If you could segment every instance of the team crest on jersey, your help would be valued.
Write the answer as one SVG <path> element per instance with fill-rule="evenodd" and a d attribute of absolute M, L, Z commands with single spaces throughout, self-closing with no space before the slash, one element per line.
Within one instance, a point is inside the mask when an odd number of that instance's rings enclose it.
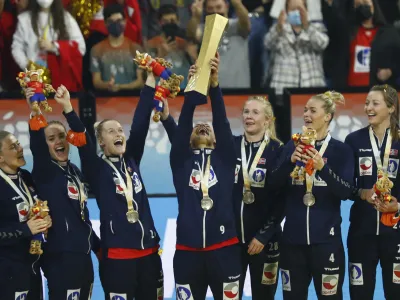
<path fill-rule="evenodd" d="M 388 167 L 387 172 L 388 170 L 388 177 L 392 178 L 396 178 L 397 176 L 399 164 L 399 159 L 396 159 L 390 158 L 388 162 Z"/>
<path fill-rule="evenodd" d="M 241 165 L 237 164 L 235 170 L 235 181 L 233 182 L 237 183 L 238 181 L 238 176 L 240 171 Z"/>
<path fill-rule="evenodd" d="M 189 186 L 195 189 L 195 190 L 199 190 L 202 176 L 201 171 L 194 169 L 193 169 L 191 174 L 189 182 Z M 210 168 L 210 173 L 209 177 L 208 188 L 210 188 L 215 185 L 218 181 L 218 180 L 212 166 Z"/>
<path fill-rule="evenodd" d="M 113 300 L 127 300 L 127 294 L 111 293 L 110 294 L 110 299 Z"/>
<path fill-rule="evenodd" d="M 281 269 L 282 287 L 283 290 L 286 291 L 291 291 L 291 283 L 290 274 L 289 270 L 287 270 Z"/>
<path fill-rule="evenodd" d="M 15 300 L 26 300 L 27 298 L 28 292 L 30 291 L 24 291 L 22 292 L 15 292 Z"/>
<path fill-rule="evenodd" d="M 68 181 L 67 190 L 68 188 L 68 195 L 70 199 L 79 200 L 79 191 L 77 187 L 74 182 L 70 181 Z"/>
<path fill-rule="evenodd" d="M 80 289 L 76 289 L 72 290 L 67 290 L 67 300 L 79 300 L 80 296 Z"/>
<path fill-rule="evenodd" d="M 350 284 L 353 285 L 363 285 L 363 277 L 362 264 L 360 263 L 351 263 L 349 264 L 349 268 Z"/>
<path fill-rule="evenodd" d="M 372 157 L 360 157 L 359 160 L 359 172 L 360 176 L 372 176 L 373 166 L 373 162 Z"/>
<path fill-rule="evenodd" d="M 19 220 L 20 222 L 24 222 L 28 220 L 29 210 L 29 206 L 26 202 L 22 202 L 17 204 L 16 203 L 16 207 L 18 212 Z"/>
<path fill-rule="evenodd" d="M 264 158 L 260 158 L 258 162 L 258 164 L 260 164 L 265 165 L 266 163 L 266 159 Z"/>
<path fill-rule="evenodd" d="M 252 182 L 251 186 L 256 187 L 264 187 L 265 184 L 266 174 L 267 169 L 263 168 L 256 168 L 253 174 L 252 175 Z"/>
<path fill-rule="evenodd" d="M 276 263 L 265 263 L 264 265 L 262 277 L 262 281 L 261 283 L 265 285 L 272 285 L 276 283 L 277 274 L 278 268 L 278 262 L 274 262 Z"/>
<path fill-rule="evenodd" d="M 396 263 L 394 263 L 393 266 L 393 283 L 398 284 L 400 284 L 400 264 Z"/>
<path fill-rule="evenodd" d="M 391 149 L 390 151 L 390 155 L 393 156 L 397 156 L 398 154 L 398 150 L 396 149 Z"/>
<path fill-rule="evenodd" d="M 121 185 L 120 179 L 118 177 L 114 177 L 113 180 L 116 186 L 116 193 L 119 194 L 123 195 L 124 193 L 124 191 Z"/>
<path fill-rule="evenodd" d="M 139 177 L 137 173 L 135 171 L 132 176 L 133 183 L 134 185 L 136 195 L 137 194 L 141 191 L 143 187 Z"/>
<path fill-rule="evenodd" d="M 176 284 L 176 292 L 177 300 L 194 300 L 189 284 L 182 285 L 180 284 Z"/>
<path fill-rule="evenodd" d="M 327 185 L 327 183 L 323 180 L 322 180 L 320 176 L 315 176 L 314 179 L 314 186 L 326 187 Z"/>
<path fill-rule="evenodd" d="M 330 275 L 322 274 L 322 289 L 321 293 L 323 296 L 334 295 L 337 293 L 338 282 L 339 278 L 339 274 Z"/>
<path fill-rule="evenodd" d="M 236 282 L 227 283 L 223 283 L 223 300 L 239 300 L 239 281 L 234 281 Z"/>

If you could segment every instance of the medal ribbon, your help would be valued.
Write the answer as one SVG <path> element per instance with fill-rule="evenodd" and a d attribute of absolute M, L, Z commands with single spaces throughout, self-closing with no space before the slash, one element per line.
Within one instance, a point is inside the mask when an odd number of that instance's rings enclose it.
<path fill-rule="evenodd" d="M 206 168 L 202 177 L 201 182 L 201 187 L 203 195 L 203 199 L 209 196 L 208 191 L 209 189 L 208 184 L 210 172 L 210 162 L 211 154 L 210 154 L 207 159 L 207 163 Z"/>
<path fill-rule="evenodd" d="M 308 173 L 306 173 L 306 185 L 307 193 L 312 193 L 313 184 L 315 176 L 316 171 L 315 169 L 312 175 L 308 175 Z M 322 157 L 326 150 L 329 142 L 331 140 L 331 136 L 328 132 L 328 134 L 320 149 L 318 153 Z"/>
<path fill-rule="evenodd" d="M 71 166 L 71 168 L 75 175 L 71 174 L 68 171 L 69 165 L 68 167 L 68 163 L 66 167 L 68 169 L 66 170 L 61 166 L 57 163 L 53 161 L 53 163 L 54 163 L 58 166 L 71 177 L 72 181 L 76 180 L 78 184 L 77 185 L 79 196 L 79 198 L 81 213 L 82 220 L 85 220 L 84 210 L 85 208 L 85 203 L 87 199 L 87 197 L 85 193 L 84 192 L 84 188 L 83 184 L 79 178 L 78 173 L 77 175 L 75 171 Z M 77 183 L 75 182 L 74 182 L 75 184 Z"/>
<path fill-rule="evenodd" d="M 118 170 L 110 160 L 104 156 L 103 158 L 105 162 L 107 162 L 112 168 L 115 172 L 120 182 L 120 184 L 123 190 L 127 202 L 128 212 L 135 211 L 133 204 L 134 200 L 133 195 L 133 190 L 132 179 L 127 171 L 125 161 L 123 161 L 124 168 L 126 179 L 127 177 L 127 186 L 126 184 Z"/>
<path fill-rule="evenodd" d="M 245 137 L 243 136 L 241 144 L 242 169 L 244 184 L 244 191 L 242 192 L 249 191 L 250 191 L 251 185 L 250 173 L 251 174 L 253 174 L 262 155 L 265 149 L 269 142 L 269 138 L 265 135 L 263 140 L 255 156 L 249 171 L 248 170 L 248 163 L 246 155 L 245 144 Z"/>
<path fill-rule="evenodd" d="M 29 190 L 26 185 L 21 176 L 17 175 L 19 176 L 19 179 L 22 184 L 28 198 L 28 200 L 22 191 L 18 188 L 9 176 L 7 176 L 0 168 L 0 176 L 13 188 L 15 192 L 17 192 L 19 196 L 23 199 L 23 201 L 31 207 L 33 206 L 33 202 L 32 197 Z"/>
<path fill-rule="evenodd" d="M 369 130 L 369 134 L 370 140 L 372 147 L 378 171 L 380 170 L 385 173 L 387 173 L 389 159 L 390 151 L 392 143 L 392 137 L 389 128 L 388 133 L 384 155 L 383 166 L 380 156 L 380 152 L 378 149 L 376 141 L 374 135 L 373 130 L 370 126 Z"/>

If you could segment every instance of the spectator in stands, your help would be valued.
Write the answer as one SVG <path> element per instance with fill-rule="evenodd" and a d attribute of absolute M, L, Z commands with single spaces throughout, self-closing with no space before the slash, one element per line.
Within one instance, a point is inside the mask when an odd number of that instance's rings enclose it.
<path fill-rule="evenodd" d="M 147 41 L 158 35 L 162 33 L 161 27 L 159 21 L 159 11 L 162 6 L 167 5 L 174 5 L 177 9 L 177 13 L 181 27 L 185 28 L 190 18 L 190 7 L 194 0 L 160 0 L 156 1 L 148 0 L 138 0 L 139 2 L 142 18 L 142 24 L 143 42 L 145 47 L 147 47 Z"/>
<path fill-rule="evenodd" d="M 104 8 L 104 19 L 109 33 L 108 38 L 102 41 L 92 48 L 91 53 L 91 68 L 93 84 L 96 89 L 117 92 L 121 90 L 127 90 L 140 89 L 144 86 L 143 72 L 135 64 L 133 59 L 137 50 L 141 51 L 141 47 L 124 36 L 124 32 L 126 23 L 123 6 L 117 3 L 113 3 Z"/>
<path fill-rule="evenodd" d="M 400 36 L 391 25 L 387 25 L 381 11 L 377 0 L 358 0 L 350 1 L 350 7 L 346 7 L 347 14 L 344 15 L 337 3 L 332 0 L 326 0 L 325 15 L 329 32 L 341 32 L 339 34 L 332 36 L 331 43 L 334 47 L 331 52 L 336 54 L 336 59 L 332 62 L 330 74 L 333 88 L 342 88 L 346 86 L 366 86 L 386 83 L 394 85 L 397 77 L 400 75 L 398 69 L 399 61 L 398 54 L 400 50 Z"/>
<path fill-rule="evenodd" d="M 274 60 L 271 70 L 272 75 L 270 84 L 271 88 L 275 88 L 278 95 L 283 95 L 283 88 L 296 87 L 325 87 L 325 81 L 322 60 L 322 55 L 329 42 L 325 26 L 319 22 L 310 23 L 308 20 L 308 14 L 305 1 L 301 0 L 287 0 L 286 5 L 286 12 L 284 9 L 280 14 L 277 23 L 273 25 L 264 40 L 265 47 L 270 50 Z"/>
<path fill-rule="evenodd" d="M 15 62 L 11 52 L 11 47 L 14 31 L 15 33 L 17 22 L 17 15 L 26 9 L 28 5 L 28 0 L 15 0 L 14 2 L 8 1 L 0 0 L 0 91 L 3 89 L 10 91 L 19 89 L 19 85 L 13 76 L 8 76 L 8 74 L 17 74 L 20 70 L 19 66 Z M 2 76 L 3 73 L 6 76 Z"/>
<path fill-rule="evenodd" d="M 197 44 L 191 42 L 186 40 L 186 31 L 179 26 L 179 18 L 176 5 L 168 4 L 160 7 L 158 11 L 159 15 L 158 18 L 162 33 L 149 40 L 147 44 L 150 53 L 154 56 L 164 58 L 173 64 L 173 72 L 179 75 L 183 75 L 185 78 L 181 85 L 181 89 L 185 88 L 187 84 L 187 77 L 190 66 L 194 63 L 197 58 Z"/>
<path fill-rule="evenodd" d="M 250 88 L 250 75 L 248 43 L 248 37 L 251 27 L 250 20 L 247 9 L 243 5 L 241 0 L 231 0 L 230 2 L 233 7 L 237 18 L 229 19 L 229 23 L 224 36 L 221 41 L 221 45 L 219 49 L 219 53 L 221 57 L 221 62 L 219 67 L 220 81 L 219 81 L 221 88 Z M 203 15 L 203 5 L 207 15 L 216 13 L 228 18 L 228 12 L 229 6 L 226 0 L 195 0 L 192 6 L 192 17 L 189 22 L 187 28 L 188 37 L 194 39 L 198 42 L 201 42 L 204 28 L 204 23 L 202 23 Z"/>
<path fill-rule="evenodd" d="M 28 10 L 18 15 L 18 22 L 16 31 L 13 37 L 12 47 L 12 53 L 16 62 L 22 70 L 28 67 L 30 61 L 51 69 L 52 85 L 57 86 L 63 84 L 71 91 L 79 91 L 82 87 L 82 57 L 85 52 L 85 45 L 83 37 L 79 27 L 75 20 L 63 7 L 62 0 L 30 0 L 28 6 Z"/>

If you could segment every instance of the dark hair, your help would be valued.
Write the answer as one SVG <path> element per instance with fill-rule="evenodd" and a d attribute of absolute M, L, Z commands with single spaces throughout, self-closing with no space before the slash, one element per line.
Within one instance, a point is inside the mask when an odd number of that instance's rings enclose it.
<path fill-rule="evenodd" d="M 63 130 L 67 131 L 65 125 L 61 122 L 56 120 L 52 120 L 48 122 L 46 128 L 50 127 L 52 125 L 60 125 L 65 129 Z"/>
<path fill-rule="evenodd" d="M 384 100 L 388 108 L 394 107 L 394 111 L 390 116 L 390 129 L 393 141 L 399 141 L 400 137 L 399 132 L 399 102 L 397 90 L 392 87 L 386 84 L 384 85 L 376 85 L 372 87 L 370 91 L 381 91 L 384 97 Z"/>
<path fill-rule="evenodd" d="M 306 11 L 308 9 L 307 4 L 307 0 L 302 0 L 303 3 L 305 8 L 306 8 Z M 286 12 L 288 9 L 288 4 L 290 0 L 286 0 L 285 7 Z"/>
<path fill-rule="evenodd" d="M 58 33 L 58 40 L 68 40 L 69 38 L 65 21 L 65 9 L 64 11 L 62 0 L 54 0 L 50 7 L 50 13 L 52 17 L 52 24 L 54 31 Z M 39 36 L 38 22 L 38 18 L 41 8 L 38 3 L 34 0 L 29 0 L 28 6 L 27 10 L 31 12 L 31 25 L 36 35 Z"/>
<path fill-rule="evenodd" d="M 159 22 L 164 15 L 175 14 L 179 19 L 178 11 L 176 6 L 172 4 L 163 4 L 165 5 L 161 5 L 158 11 L 158 13 L 157 15 Z"/>
<path fill-rule="evenodd" d="M 124 7 L 121 5 L 117 3 L 113 3 L 108 5 L 104 8 L 103 15 L 105 21 L 114 14 L 121 14 L 124 19 L 125 19 Z"/>
<path fill-rule="evenodd" d="M 354 0 L 352 1 L 348 1 L 347 11 L 348 11 L 350 15 L 349 14 L 351 27 L 351 40 L 355 37 L 361 24 L 358 23 L 356 17 L 354 9 Z M 371 0 L 374 8 L 374 12 L 372 17 L 372 21 L 375 27 L 379 26 L 383 26 L 387 24 L 387 23 L 377 0 Z"/>
<path fill-rule="evenodd" d="M 12 134 L 13 133 L 11 133 L 7 131 L 0 131 L 0 153 L 2 150 L 2 143 L 5 138 Z"/>

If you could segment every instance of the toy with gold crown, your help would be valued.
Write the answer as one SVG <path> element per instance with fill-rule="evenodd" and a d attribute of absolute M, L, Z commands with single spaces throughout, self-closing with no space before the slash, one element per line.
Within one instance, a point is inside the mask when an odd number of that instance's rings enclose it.
<path fill-rule="evenodd" d="M 33 218 L 42 219 L 49 215 L 49 208 L 47 204 L 47 201 L 37 200 L 36 199 L 36 203 L 31 207 L 29 215 L 29 219 Z M 42 242 L 44 242 L 47 237 L 47 229 L 45 232 L 39 233 L 34 235 L 32 240 L 31 241 L 29 253 L 35 255 L 39 255 L 43 254 L 42 246 Z"/>
<path fill-rule="evenodd" d="M 296 147 L 299 145 L 303 145 L 304 147 L 301 154 L 305 154 L 307 150 L 314 147 L 317 137 L 316 131 L 314 129 L 304 126 L 302 127 L 303 133 L 297 133 L 292 136 L 292 140 L 293 140 Z M 305 181 L 305 172 L 310 175 L 314 172 L 311 158 L 306 164 L 301 161 L 296 161 L 296 165 L 294 169 L 290 175 L 293 179 L 301 181 Z"/>
<path fill-rule="evenodd" d="M 136 51 L 136 56 L 134 59 L 135 63 L 141 68 L 144 69 L 148 72 L 152 72 L 156 77 L 160 77 L 160 81 L 156 86 L 155 94 L 153 100 L 155 113 L 152 119 L 157 123 L 160 119 L 160 115 L 163 110 L 163 104 L 162 100 L 168 98 L 175 98 L 180 90 L 180 85 L 184 78 L 182 75 L 177 75 L 171 72 L 172 64 L 168 62 L 162 58 L 153 58 L 147 53 L 141 53 L 138 51 Z"/>
<path fill-rule="evenodd" d="M 20 85 L 22 89 L 30 88 L 34 90 L 34 95 L 30 97 L 30 101 L 32 106 L 32 110 L 36 112 L 40 111 L 40 106 L 47 112 L 51 112 L 52 110 L 47 101 L 45 94 L 45 92 L 50 93 L 55 93 L 55 91 L 51 84 L 43 83 L 42 76 L 45 71 L 41 68 L 37 68 L 33 65 L 31 65 L 29 70 L 25 68 L 25 72 L 19 72 L 19 73 L 16 79 Z"/>

